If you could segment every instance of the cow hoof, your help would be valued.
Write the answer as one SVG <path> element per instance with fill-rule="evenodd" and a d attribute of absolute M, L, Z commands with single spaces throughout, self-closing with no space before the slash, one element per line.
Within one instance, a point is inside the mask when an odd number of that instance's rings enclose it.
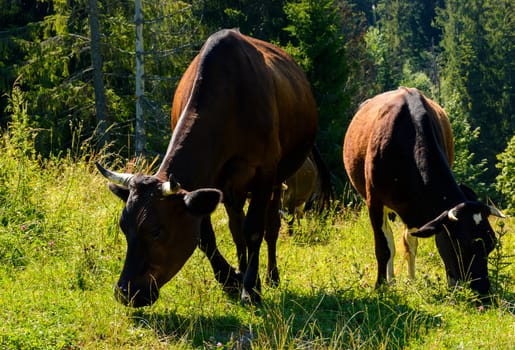
<path fill-rule="evenodd" d="M 382 279 L 377 281 L 376 282 L 375 287 L 375 291 L 380 292 L 378 293 L 383 293 L 388 291 L 389 283 L 385 280 L 387 279 Z"/>
<path fill-rule="evenodd" d="M 253 305 L 260 305 L 261 303 L 261 297 L 260 293 L 259 293 L 254 290 L 248 291 L 244 288 L 243 289 L 241 296 L 241 304 L 242 306 Z"/>
<path fill-rule="evenodd" d="M 236 299 L 240 294 L 240 290 L 241 290 L 239 286 L 231 285 L 227 285 L 227 284 L 223 286 L 223 287 L 224 292 L 231 298 Z"/>
<path fill-rule="evenodd" d="M 243 276 L 241 273 L 237 272 L 231 272 L 229 277 L 227 279 L 223 284 L 223 289 L 226 294 L 227 294 L 231 297 L 237 299 L 240 294 L 242 288 L 242 284 Z"/>
<path fill-rule="evenodd" d="M 273 269 L 275 270 L 270 271 L 267 276 L 266 282 L 269 286 L 274 287 L 274 288 L 278 286 L 280 281 L 279 273 L 277 269 Z"/>

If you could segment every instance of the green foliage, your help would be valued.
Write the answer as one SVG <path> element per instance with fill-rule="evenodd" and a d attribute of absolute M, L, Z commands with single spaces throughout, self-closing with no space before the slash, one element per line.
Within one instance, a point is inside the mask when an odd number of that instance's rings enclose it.
<path fill-rule="evenodd" d="M 371 60 L 374 64 L 376 81 L 375 80 L 374 87 L 370 93 L 370 97 L 383 90 L 390 78 L 391 70 L 387 62 L 388 43 L 385 40 L 384 36 L 378 28 L 371 25 L 367 30 L 366 39 L 368 54 Z"/>
<path fill-rule="evenodd" d="M 434 17 L 434 8 L 438 2 L 396 0 L 382 0 L 377 2 L 377 6 L 372 5 L 372 21 L 368 33 L 368 40 L 370 53 L 377 63 L 377 83 L 378 92 L 397 88 L 405 78 L 405 65 L 409 63 L 411 71 L 420 72 L 432 78 L 434 83 L 433 70 L 431 62 L 433 58 L 431 52 L 434 41 L 438 39 L 439 32 L 434 29 L 431 22 Z"/>
<path fill-rule="evenodd" d="M 91 138 L 96 133 L 96 124 L 91 65 L 87 2 L 71 3 L 64 1 L 52 1 L 53 12 L 37 23 L 30 23 L 30 37 L 16 37 L 18 44 L 24 48 L 23 56 L 18 55 L 15 65 L 11 65 L 12 75 L 19 76 L 18 83 L 30 102 L 28 108 L 33 118 L 32 122 L 45 132 L 39 133 L 36 148 L 45 155 L 65 151 L 77 135 L 82 140 Z M 204 37 L 203 27 L 199 25 L 199 20 L 194 17 L 192 5 L 182 1 L 171 0 L 163 3 L 145 3 L 146 11 L 159 19 L 145 18 L 146 67 L 144 103 L 150 154 L 165 149 L 169 138 L 169 112 L 173 89 L 198 48 L 200 37 Z M 118 1 L 100 4 L 100 27 L 103 34 L 101 43 L 110 139 L 114 140 L 117 150 L 132 143 L 128 135 L 133 134 L 134 92 L 134 7 Z M 129 148 L 127 156 L 133 156 Z M 0 58 L 3 49 L 0 44 Z"/>
<path fill-rule="evenodd" d="M 498 162 L 495 166 L 501 171 L 497 177 L 496 189 L 502 194 L 506 205 L 504 206 L 511 214 L 515 214 L 515 134 L 509 142 L 505 150 L 497 156 Z"/>
<path fill-rule="evenodd" d="M 0 149 L 2 149 L 2 157 L 0 169 L 0 203 L 5 203 L 0 208 L 0 236 L 4 227 L 13 227 L 14 235 L 8 235 L 0 243 L 0 261 L 8 266 L 19 267 L 25 266 L 28 260 L 26 254 L 27 244 L 20 245 L 25 239 L 24 234 L 28 233 L 36 238 L 27 242 L 29 247 L 39 238 L 41 231 L 33 224 L 42 217 L 40 205 L 34 195 L 34 189 L 31 185 L 31 176 L 39 170 L 38 160 L 34 148 L 35 130 L 29 126 L 29 117 L 27 113 L 27 103 L 24 96 L 18 87 L 15 87 L 9 99 L 8 109 L 12 114 L 12 120 L 7 129 L 3 132 L 0 141 Z M 30 216 L 35 221 L 29 222 L 23 222 L 25 216 Z"/>
<path fill-rule="evenodd" d="M 288 25 L 283 29 L 289 34 L 290 40 L 285 48 L 305 72 L 313 88 L 319 111 L 319 132 L 317 140 L 318 146 L 337 179 L 344 179 L 344 172 L 341 159 L 341 150 L 342 136 L 350 118 L 351 108 L 351 98 L 357 90 L 357 82 L 349 80 L 350 76 L 350 66 L 358 60 L 349 56 L 346 40 L 350 42 L 354 28 L 348 28 L 344 22 L 352 19 L 345 2 L 331 0 L 317 1 L 311 0 L 287 1 L 284 7 Z"/>
<path fill-rule="evenodd" d="M 39 131 L 31 126 L 27 112 L 26 95 L 15 85 L 9 100 L 8 110 L 11 114 L 11 120 L 6 130 L 2 130 L 2 137 L 0 141 L 0 147 L 3 151 L 1 156 L 0 179 L 0 202 L 8 204 L 0 207 L 0 263 L 8 268 L 20 268 L 46 256 L 62 255 L 60 244 L 63 237 L 59 233 L 70 232 L 84 224 L 84 218 L 79 219 L 84 213 L 78 211 L 74 214 L 68 213 L 65 204 L 71 200 L 76 200 L 89 195 L 86 191 L 80 195 L 74 194 L 75 198 L 66 197 L 76 181 L 75 185 L 85 180 L 73 174 L 85 169 L 74 164 L 75 158 L 71 157 L 64 159 L 55 158 L 45 159 L 36 152 L 35 140 Z M 82 151 L 85 158 L 92 150 L 84 147 Z M 63 176 L 69 182 L 63 186 Z M 41 175 L 43 168 L 45 176 Z M 71 222 L 65 223 L 65 218 Z"/>
<path fill-rule="evenodd" d="M 508 43 L 513 41 L 514 22 L 506 19 L 513 10 L 513 1 L 471 1 L 455 0 L 446 2 L 445 7 L 438 12 L 437 21 L 443 31 L 443 36 L 440 44 L 443 50 L 441 55 L 442 63 L 442 88 L 444 103 L 447 97 L 456 98 L 455 92 L 472 128 L 481 127 L 481 137 L 474 143 L 470 143 L 470 149 L 482 159 L 486 159 L 490 165 L 480 177 L 481 182 L 493 185 L 497 171 L 493 165 L 496 161 L 495 156 L 504 149 L 515 128 L 513 116 L 513 94 L 506 91 L 513 91 L 513 45 Z M 494 193 L 490 192 L 491 196 L 495 197 Z"/>
<path fill-rule="evenodd" d="M 292 40 L 287 46 L 295 60 L 299 63 L 306 73 L 314 89 L 321 112 L 321 119 L 341 121 L 338 117 L 345 112 L 345 107 L 348 102 L 348 97 L 344 95 L 344 86 L 348 72 L 347 56 L 345 50 L 345 46 L 341 23 L 343 19 L 340 16 L 334 0 L 315 1 L 305 0 L 303 1 L 291 1 L 286 3 L 284 8 L 289 24 L 284 28 L 290 35 Z"/>
<path fill-rule="evenodd" d="M 32 160 L 35 154 L 34 140 L 36 133 L 31 126 L 30 118 L 27 112 L 27 103 L 25 95 L 17 85 L 15 85 L 9 97 L 8 105 L 5 110 L 11 114 L 11 121 L 7 127 L 7 131 L 4 138 L 5 146 L 5 151 L 8 156 L 23 158 L 25 156 L 29 156 Z"/>
<path fill-rule="evenodd" d="M 426 73 L 422 71 L 413 71 L 413 67 L 410 61 L 408 59 L 403 66 L 402 73 L 403 71 L 402 77 L 403 76 L 400 82 L 400 86 L 412 87 L 416 87 L 421 91 L 427 96 L 434 99 L 437 94 L 436 88 Z"/>
<path fill-rule="evenodd" d="M 456 94 L 447 97 L 447 101 L 445 108 L 450 118 L 453 131 L 455 150 L 455 160 L 452 168 L 458 182 L 473 187 L 480 197 L 486 197 L 490 189 L 487 185 L 479 180 L 481 175 L 487 170 L 487 161 L 483 159 L 479 161 L 476 160 L 476 155 L 471 151 L 470 146 L 473 142 L 478 140 L 480 132 L 479 128 L 472 129 L 470 125 L 469 120 L 459 99 Z"/>
<path fill-rule="evenodd" d="M 497 221 L 496 234 L 498 240 L 494 249 L 489 258 L 489 267 L 492 272 L 491 277 L 495 291 L 499 298 L 501 300 L 505 298 L 509 292 L 509 285 L 513 282 L 513 277 L 509 274 L 511 273 L 510 266 L 511 262 L 515 257 L 514 253 L 507 253 L 504 248 L 506 241 L 506 237 L 509 233 L 507 229 L 505 221 Z"/>
<path fill-rule="evenodd" d="M 242 33 L 256 37 L 261 39 L 270 41 L 277 40 L 281 41 L 282 35 L 281 30 L 284 26 L 285 16 L 282 8 L 285 1 L 281 0 L 263 0 L 259 1 L 249 0 L 239 0 L 237 1 L 229 0 L 215 1 L 199 1 L 194 4 L 194 11 L 195 15 L 204 22 L 211 33 L 222 28 L 238 28 Z"/>

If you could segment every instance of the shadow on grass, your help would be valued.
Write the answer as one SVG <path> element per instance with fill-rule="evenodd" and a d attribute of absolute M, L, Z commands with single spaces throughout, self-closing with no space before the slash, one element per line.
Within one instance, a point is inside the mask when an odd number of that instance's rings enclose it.
<path fill-rule="evenodd" d="M 149 327 L 154 331 L 159 339 L 172 345 L 182 343 L 191 345 L 195 347 L 216 348 L 218 343 L 229 344 L 242 344 L 245 342 L 250 345 L 250 338 L 246 338 L 250 333 L 247 327 L 243 325 L 241 319 L 234 315 L 207 317 L 199 314 L 188 316 L 181 315 L 174 312 L 166 313 L 154 313 L 143 309 L 132 312 L 132 318 L 135 325 L 141 327 Z M 240 347 L 238 348 L 247 348 L 246 346 Z"/>
<path fill-rule="evenodd" d="M 401 349 L 411 342 L 424 336 L 431 329 L 440 325 L 441 318 L 410 307 L 393 293 L 374 293 L 364 296 L 356 296 L 349 292 L 314 292 L 309 295 L 300 295 L 286 290 L 274 296 L 274 300 L 265 299 L 263 305 L 258 308 L 248 308 L 242 312 L 252 315 L 248 318 L 242 317 L 241 306 L 234 304 L 235 312 L 228 311 L 222 316 L 207 317 L 202 315 L 185 316 L 174 313 L 153 313 L 149 310 L 139 310 L 133 313 L 134 322 L 139 325 L 144 324 L 153 328 L 159 337 L 171 343 L 183 341 L 195 347 L 235 349 L 266 348 L 280 349 L 299 348 L 317 349 L 322 348 L 376 349 L 380 348 Z"/>

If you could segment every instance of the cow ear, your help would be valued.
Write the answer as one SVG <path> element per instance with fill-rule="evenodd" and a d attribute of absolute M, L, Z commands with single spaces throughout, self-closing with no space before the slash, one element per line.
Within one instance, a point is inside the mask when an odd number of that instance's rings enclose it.
<path fill-rule="evenodd" d="M 443 225 L 449 221 L 448 211 L 444 211 L 443 213 L 433 220 L 424 225 L 416 231 L 412 232 L 411 231 L 411 235 L 415 237 L 425 238 L 430 237 L 438 233 L 443 231 Z"/>
<path fill-rule="evenodd" d="M 207 215 L 213 212 L 216 208 L 218 204 L 222 199 L 222 192 L 216 189 L 200 189 L 187 193 L 184 197 L 184 202 L 189 212 L 195 215 L 201 216 L 202 215 Z"/>
<path fill-rule="evenodd" d="M 113 183 L 109 183 L 108 186 L 112 193 L 113 193 L 125 202 L 127 202 L 130 192 L 127 188 Z"/>

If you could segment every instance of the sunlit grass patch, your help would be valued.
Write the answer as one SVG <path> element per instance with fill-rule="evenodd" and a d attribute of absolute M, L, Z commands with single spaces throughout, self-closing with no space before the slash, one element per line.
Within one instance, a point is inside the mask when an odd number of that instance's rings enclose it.
<path fill-rule="evenodd" d="M 515 338 L 515 263 L 514 218 L 491 221 L 501 240 L 490 258 L 490 271 L 494 294 L 490 305 L 478 305 L 476 296 L 467 288 L 447 289 L 444 267 L 432 239 L 421 239 L 417 259 L 417 280 L 409 281 L 400 246 L 395 262 L 396 283 L 377 291 L 373 288 L 377 273 L 373 236 L 366 209 L 355 210 L 335 208 L 325 218 L 307 214 L 292 236 L 282 229 L 278 244 L 278 260 L 281 282 L 276 288 L 263 284 L 263 305 L 245 307 L 225 294 L 214 278 L 210 264 L 200 250 L 196 250 L 180 272 L 162 288 L 159 300 L 152 306 L 139 309 L 130 309 L 116 302 L 112 291 L 122 268 L 126 246 L 125 237 L 117 225 L 123 203 L 108 190 L 104 179 L 96 171 L 92 158 L 67 155 L 45 160 L 15 149 L 0 155 L 0 223 L 0 349 L 57 349 L 61 348 L 108 349 L 382 349 L 512 349 Z M 220 250 L 232 265 L 236 265 L 236 255 L 223 206 L 219 206 L 212 218 Z M 263 283 L 267 260 L 264 242 L 260 258 L 260 271 Z M 400 233 L 401 228 L 396 222 L 393 229 Z M 4 136 L 2 146 L 9 147 Z"/>

